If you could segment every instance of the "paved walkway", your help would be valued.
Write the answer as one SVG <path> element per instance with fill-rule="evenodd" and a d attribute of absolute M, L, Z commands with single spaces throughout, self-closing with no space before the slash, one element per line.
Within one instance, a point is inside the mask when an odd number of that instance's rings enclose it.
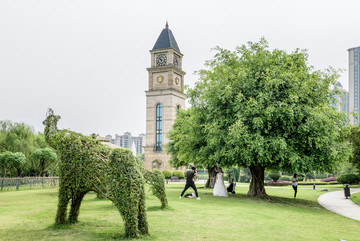
<path fill-rule="evenodd" d="M 360 206 L 359 206 L 354 203 L 349 199 L 346 199 L 344 195 L 344 190 L 340 190 L 342 191 L 336 191 L 330 192 L 323 194 L 318 198 L 318 202 L 324 207 L 329 210 L 336 213 L 349 218 L 360 221 Z M 350 188 L 351 195 L 355 193 L 360 192 L 360 188 Z"/>

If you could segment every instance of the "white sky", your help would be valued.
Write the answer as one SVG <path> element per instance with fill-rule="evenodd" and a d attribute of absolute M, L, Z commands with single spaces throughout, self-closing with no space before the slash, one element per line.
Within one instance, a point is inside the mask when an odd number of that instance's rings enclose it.
<path fill-rule="evenodd" d="M 111 1 L 77 0 L 56 1 L 52 0 L 0 0 L 0 120 L 6 119 L 31 125 L 38 131 L 43 131 L 43 122 L 48 107 L 53 108 L 56 114 L 61 115 L 60 128 L 66 128 L 85 134 L 98 133 L 102 135 L 129 132 L 135 135 L 145 131 L 145 91 L 148 86 L 148 74 L 145 68 L 150 67 L 150 50 L 164 27 L 167 19 L 181 51 L 184 55 L 183 70 L 187 72 L 185 83 L 191 86 L 197 79 L 193 72 L 204 67 L 204 61 L 212 57 L 211 48 L 218 46 L 232 50 L 238 45 L 251 41 L 258 41 L 262 35 L 269 41 L 271 48 L 279 48 L 291 51 L 297 48 L 309 50 L 310 63 L 319 69 L 331 66 L 344 69 L 348 67 L 348 48 L 360 46 L 359 15 L 360 1 L 304 0 L 300 1 L 288 0 L 217 1 L 211 0 L 184 1 L 156 0 Z M 348 72 L 344 72 L 340 80 L 344 88 L 348 90 Z"/>

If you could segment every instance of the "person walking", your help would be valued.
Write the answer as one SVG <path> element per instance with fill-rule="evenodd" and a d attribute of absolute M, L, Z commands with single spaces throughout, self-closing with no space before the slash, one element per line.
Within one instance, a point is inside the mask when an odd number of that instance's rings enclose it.
<path fill-rule="evenodd" d="M 190 169 L 192 170 L 187 171 L 186 176 L 186 184 L 180 196 L 180 200 L 181 199 L 185 192 L 189 187 L 193 187 L 192 188 L 195 192 L 195 194 L 197 198 L 197 200 L 200 200 L 200 196 L 199 198 L 198 195 L 197 189 L 193 180 L 194 177 L 198 177 L 195 166 Z"/>
<path fill-rule="evenodd" d="M 294 175 L 292 179 L 292 186 L 294 190 L 294 199 L 296 199 L 297 191 L 297 186 L 298 182 L 297 175 L 295 172 Z"/>

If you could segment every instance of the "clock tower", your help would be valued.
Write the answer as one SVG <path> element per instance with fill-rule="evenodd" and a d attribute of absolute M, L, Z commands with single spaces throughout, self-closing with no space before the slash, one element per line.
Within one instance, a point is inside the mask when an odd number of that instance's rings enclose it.
<path fill-rule="evenodd" d="M 171 156 L 164 151 L 165 145 L 168 141 L 167 134 L 171 129 L 175 119 L 177 110 L 185 108 L 184 79 L 185 72 L 182 69 L 182 62 L 183 54 L 181 53 L 173 34 L 169 27 L 167 22 L 165 27 L 160 34 L 152 50 L 150 50 L 151 58 L 151 67 L 147 69 L 149 75 L 148 82 L 148 90 L 146 91 L 146 143 L 144 147 L 145 153 L 145 168 L 149 170 L 156 168 L 160 170 L 167 169 L 171 169 L 169 162 Z"/>

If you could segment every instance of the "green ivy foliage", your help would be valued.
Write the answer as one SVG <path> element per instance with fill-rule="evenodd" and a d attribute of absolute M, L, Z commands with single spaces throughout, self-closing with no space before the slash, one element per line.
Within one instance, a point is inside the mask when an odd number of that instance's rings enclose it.
<path fill-rule="evenodd" d="M 150 191 L 151 189 L 153 195 L 157 197 L 161 202 L 162 207 L 166 207 L 168 204 L 165 187 L 165 180 L 164 176 L 159 170 L 155 169 L 152 172 L 145 169 L 146 173 L 144 176 L 145 176 L 146 180 L 150 185 Z"/>
<path fill-rule="evenodd" d="M 57 130 L 57 123 L 61 116 L 55 116 L 53 111 L 49 109 L 46 120 L 42 123 L 45 125 L 45 138 L 48 144 L 58 151 L 60 160 L 59 165 L 59 197 L 58 208 L 56 218 L 56 224 L 64 224 L 68 222 L 73 223 L 77 222 L 82 199 L 88 191 L 94 191 L 113 202 L 118 209 L 125 223 L 125 232 L 127 237 L 138 237 L 139 235 L 148 234 L 148 227 L 145 210 L 145 191 L 144 187 L 145 181 L 150 184 L 150 187 L 154 195 L 159 198 L 163 207 L 167 205 L 166 193 L 165 192 L 164 178 L 160 172 L 151 172 L 144 169 L 139 161 L 135 158 L 130 150 L 118 148 L 111 151 L 94 138 L 85 136 L 68 130 Z M 71 199 L 69 216 L 67 221 L 67 208 Z"/>
<path fill-rule="evenodd" d="M 111 168 L 108 174 L 108 183 L 109 191 L 114 195 L 114 203 L 118 209 L 125 223 L 125 235 L 128 237 L 137 237 L 140 235 L 148 234 L 148 225 L 146 215 L 144 179 L 136 164 L 135 158 L 130 150 L 126 149 L 119 149 L 121 148 L 111 150 L 110 155 L 110 163 Z"/>

